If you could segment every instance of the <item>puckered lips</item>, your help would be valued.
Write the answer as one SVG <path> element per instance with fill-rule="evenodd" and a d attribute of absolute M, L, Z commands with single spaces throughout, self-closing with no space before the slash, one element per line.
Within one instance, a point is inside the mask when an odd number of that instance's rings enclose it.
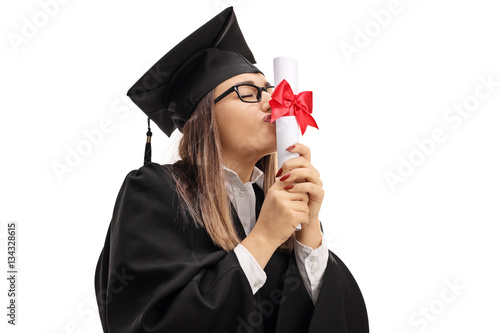
<path fill-rule="evenodd" d="M 269 123 L 271 123 L 271 118 L 273 116 L 269 113 L 267 114 L 263 117 L 263 121 Z M 272 123 L 273 124 L 275 125 L 275 122 Z"/>

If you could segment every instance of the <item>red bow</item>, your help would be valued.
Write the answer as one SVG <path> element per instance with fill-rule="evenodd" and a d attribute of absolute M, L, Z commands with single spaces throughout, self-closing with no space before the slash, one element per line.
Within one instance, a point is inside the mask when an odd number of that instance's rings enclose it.
<path fill-rule="evenodd" d="M 308 91 L 302 92 L 297 95 L 294 94 L 288 82 L 284 79 L 275 89 L 271 97 L 273 98 L 269 101 L 272 111 L 271 123 L 277 119 L 284 116 L 295 116 L 303 135 L 308 125 L 319 129 L 314 119 L 311 114 L 312 112 L 312 91 Z"/>

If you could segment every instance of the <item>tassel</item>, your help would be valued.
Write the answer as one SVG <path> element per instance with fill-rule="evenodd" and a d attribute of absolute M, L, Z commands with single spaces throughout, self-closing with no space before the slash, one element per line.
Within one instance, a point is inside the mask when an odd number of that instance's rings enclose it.
<path fill-rule="evenodd" d="M 152 151 L 151 146 L 151 139 L 152 133 L 150 127 L 150 119 L 148 116 L 148 130 L 146 134 L 147 134 L 147 140 L 145 148 L 144 161 L 144 165 L 149 162 L 151 162 Z"/>

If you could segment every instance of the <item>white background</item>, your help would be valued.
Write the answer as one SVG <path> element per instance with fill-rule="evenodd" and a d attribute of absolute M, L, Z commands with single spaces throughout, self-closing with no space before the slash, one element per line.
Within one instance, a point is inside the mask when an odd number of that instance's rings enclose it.
<path fill-rule="evenodd" d="M 0 11 L 1 30 L 1 117 L 2 173 L 0 222 L 2 276 L 6 276 L 6 231 L 9 220 L 18 222 L 18 327 L 6 324 L 7 286 L 5 277 L 0 285 L 1 332 L 101 332 L 94 293 L 94 272 L 112 214 L 116 196 L 126 174 L 142 165 L 147 117 L 127 99 L 125 91 L 169 49 L 224 8 L 233 4 L 241 27 L 262 71 L 272 80 L 272 58 L 287 55 L 299 58 L 299 90 L 314 90 L 314 115 L 320 130 L 309 127 L 301 141 L 311 148 L 313 165 L 321 172 L 325 195 L 320 216 L 330 248 L 347 264 L 360 286 L 368 308 L 371 332 L 389 333 L 438 332 L 498 332 L 500 268 L 498 264 L 499 185 L 500 99 L 499 38 L 500 22 L 494 0 L 455 1 L 401 0 L 389 18 L 380 14 L 382 27 L 373 14 L 392 8 L 391 1 L 234 1 L 60 1 L 3 1 Z M 53 167 L 55 163 L 65 164 L 69 151 L 89 142 L 84 133 L 98 129 L 103 120 L 112 126 L 71 171 L 58 177 Z M 178 133 L 170 139 L 153 126 L 153 161 L 164 164 L 174 160 Z M 468 101 L 473 104 L 477 88 L 483 97 L 473 111 L 459 123 L 444 120 L 447 110 Z M 402 158 L 419 164 L 391 189 L 384 174 L 398 174 Z M 441 130 L 446 138 L 425 155 L 414 141 L 430 140 L 435 129 Z M 481 84 L 480 77 L 497 82 L 490 92 Z M 358 51 L 347 57 L 341 47 L 349 44 Z M 29 35 L 27 25 L 35 23 L 39 27 Z M 359 31 L 367 29 L 371 36 L 363 37 Z M 12 39 L 25 39 L 16 46 Z"/>

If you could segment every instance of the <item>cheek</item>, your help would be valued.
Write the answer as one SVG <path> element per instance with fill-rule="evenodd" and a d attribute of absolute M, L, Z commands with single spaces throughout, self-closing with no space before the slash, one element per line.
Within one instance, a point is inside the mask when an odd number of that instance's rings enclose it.
<path fill-rule="evenodd" d="M 245 128 L 245 124 L 249 123 L 241 118 L 237 113 L 237 111 L 228 109 L 222 109 L 216 114 L 216 118 L 220 136 L 224 146 L 229 147 L 233 146 L 239 142 L 248 135 L 248 132 Z"/>
<path fill-rule="evenodd" d="M 245 112 L 241 111 L 227 112 L 221 113 L 218 122 L 219 128 L 221 129 L 221 133 L 224 133 L 224 136 L 230 137 L 236 140 L 240 140 L 254 136 L 259 130 L 260 125 L 264 125 L 259 123 L 257 117 L 254 113 L 250 112 Z"/>
<path fill-rule="evenodd" d="M 223 145 L 227 149 L 240 151 L 242 153 L 248 153 L 259 149 L 263 146 L 268 146 L 271 142 L 275 143 L 275 130 L 269 125 L 263 122 L 261 112 L 257 110 L 249 109 L 233 109 L 229 108 L 224 108 L 218 109 L 216 115 L 217 123 Z"/>
<path fill-rule="evenodd" d="M 249 139 L 255 142 L 255 138 L 263 134 L 262 132 L 265 128 L 264 124 L 258 119 L 256 114 L 252 112 L 249 112 L 242 114 L 238 121 L 235 125 L 235 129 L 236 134 L 241 140 L 245 139 Z"/>

